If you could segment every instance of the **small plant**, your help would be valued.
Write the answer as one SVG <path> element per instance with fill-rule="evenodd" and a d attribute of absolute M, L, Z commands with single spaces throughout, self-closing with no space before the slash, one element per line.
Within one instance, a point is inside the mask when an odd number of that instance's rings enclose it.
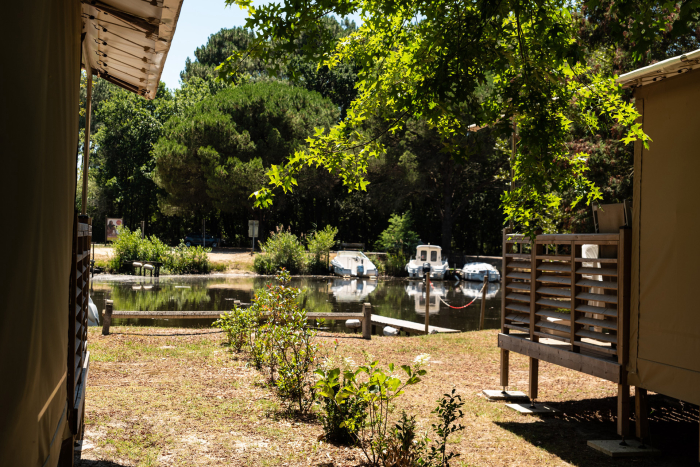
<path fill-rule="evenodd" d="M 250 314 L 245 310 L 234 304 L 234 308 L 230 312 L 226 312 L 219 317 L 211 326 L 222 329 L 226 333 L 229 345 L 237 351 L 241 351 L 244 345 L 248 343 L 248 337 L 251 332 L 250 319 Z"/>
<path fill-rule="evenodd" d="M 431 446 L 427 456 L 427 465 L 438 467 L 448 467 L 451 459 L 460 455 L 456 453 L 447 453 L 446 448 L 447 440 L 450 435 L 456 432 L 465 429 L 463 425 L 454 423 L 463 416 L 461 408 L 465 405 L 453 387 L 451 394 L 445 394 L 438 402 L 437 408 L 431 412 L 438 415 L 440 422 L 432 425 L 433 430 L 437 436 L 437 446 Z"/>
<path fill-rule="evenodd" d="M 418 438 L 416 431 L 416 421 L 415 416 L 409 416 L 404 412 L 402 412 L 402 417 L 395 425 L 382 456 L 382 462 L 385 467 L 412 467 L 424 464 L 422 457 L 427 441 L 426 437 Z"/>
<path fill-rule="evenodd" d="M 312 273 L 327 272 L 329 263 L 329 257 L 330 249 L 334 246 L 336 242 L 335 238 L 338 232 L 337 228 L 328 225 L 322 230 L 316 230 L 309 235 L 307 242 L 307 246 L 310 254 L 310 258 L 308 268 Z"/>
<path fill-rule="evenodd" d="M 356 423 L 352 428 L 358 439 L 358 443 L 370 464 L 375 466 L 382 460 L 392 436 L 389 427 L 389 418 L 395 399 L 401 396 L 407 386 L 417 384 L 426 373 L 421 367 L 427 359 L 424 355 L 417 357 L 413 366 L 403 365 L 399 368 L 407 375 L 405 382 L 393 375 L 395 368 L 393 363 L 388 365 L 388 371 L 379 367 L 378 363 L 365 354 L 366 364 L 361 366 L 356 371 L 346 370 L 343 374 L 343 386 L 336 390 L 337 379 L 340 372 L 338 368 L 325 372 L 317 372 L 321 378 L 316 386 L 321 396 L 334 399 L 336 405 L 360 403 L 366 407 L 365 417 L 344 420 L 340 425 L 341 427 Z M 331 416 L 326 412 L 326 419 Z"/>
<path fill-rule="evenodd" d="M 357 433 L 366 416 L 367 403 L 360 398 L 346 398 L 339 402 L 336 398 L 341 388 L 347 383 L 344 379 L 341 385 L 340 377 L 341 371 L 338 367 L 330 370 L 317 369 L 315 373 L 319 376 L 316 386 L 320 400 L 319 404 L 322 410 L 321 418 L 324 430 L 324 436 L 327 441 L 343 444 L 352 444 L 358 441 Z"/>

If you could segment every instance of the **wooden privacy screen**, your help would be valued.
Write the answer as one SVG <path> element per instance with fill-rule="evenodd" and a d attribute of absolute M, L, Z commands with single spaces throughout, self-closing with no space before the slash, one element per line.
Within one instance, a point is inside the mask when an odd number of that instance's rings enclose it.
<path fill-rule="evenodd" d="M 583 347 L 612 356 L 618 355 L 620 320 L 618 310 L 624 288 L 619 287 L 620 234 L 565 234 L 539 235 L 533 243 L 522 235 L 504 233 L 503 246 L 503 270 L 502 333 L 508 334 L 512 331 L 520 331 L 536 342 L 541 338 L 550 338 L 570 344 L 570 351 L 578 353 Z M 582 257 L 582 245 L 597 245 L 599 254 L 596 259 Z"/>
<path fill-rule="evenodd" d="M 90 277 L 90 252 L 92 232 L 91 220 L 86 216 L 80 216 L 76 213 L 74 222 L 70 288 L 69 319 L 68 358 L 67 366 L 68 370 L 67 387 L 69 414 L 69 425 L 74 436 L 82 433 L 85 388 L 88 366 L 87 338 L 88 312 Z"/>

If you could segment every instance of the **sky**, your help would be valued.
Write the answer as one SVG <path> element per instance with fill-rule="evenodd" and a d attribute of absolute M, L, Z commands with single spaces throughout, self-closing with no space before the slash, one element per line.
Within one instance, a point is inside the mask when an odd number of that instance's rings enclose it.
<path fill-rule="evenodd" d="M 242 10 L 238 6 L 226 7 L 225 0 L 184 0 L 173 41 L 167 57 L 161 80 L 171 89 L 180 87 L 180 73 L 184 68 L 187 57 L 194 61 L 194 52 L 196 48 L 205 44 L 209 36 L 224 28 L 240 27 L 244 26 L 248 11 Z M 360 24 L 359 17 L 352 16 L 356 23 Z M 255 1 L 255 6 L 266 2 Z"/>

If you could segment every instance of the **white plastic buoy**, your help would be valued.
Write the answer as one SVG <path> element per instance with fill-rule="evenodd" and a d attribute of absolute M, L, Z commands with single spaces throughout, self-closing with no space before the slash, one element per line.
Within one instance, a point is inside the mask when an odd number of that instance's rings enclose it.
<path fill-rule="evenodd" d="M 356 319 L 350 319 L 345 321 L 345 326 L 352 329 L 357 329 L 361 327 L 361 323 L 360 320 Z"/>
<path fill-rule="evenodd" d="M 383 330 L 384 337 L 385 336 L 398 336 L 400 331 L 390 326 L 385 326 Z"/>

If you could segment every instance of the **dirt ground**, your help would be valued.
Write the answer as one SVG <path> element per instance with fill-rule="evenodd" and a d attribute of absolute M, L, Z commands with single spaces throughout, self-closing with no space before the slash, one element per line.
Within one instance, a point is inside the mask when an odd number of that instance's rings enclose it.
<path fill-rule="evenodd" d="M 254 256 L 250 256 L 250 252 L 243 249 L 231 248 L 215 248 L 208 254 L 210 261 L 214 264 L 225 264 L 225 273 L 238 274 L 248 273 L 253 271 L 253 266 Z M 107 261 L 112 257 L 114 253 L 112 248 L 108 246 L 95 246 L 95 261 Z"/>
<path fill-rule="evenodd" d="M 98 467 L 143 466 L 298 466 L 336 467 L 362 465 L 363 457 L 358 449 L 318 441 L 323 429 L 316 417 L 297 418 L 289 416 L 262 374 L 247 364 L 246 355 L 233 353 L 223 345 L 224 335 L 214 330 L 114 327 L 110 336 L 102 336 L 97 328 L 90 328 L 89 343 L 91 358 L 86 411 L 86 449 L 77 465 Z M 499 354 L 496 344 L 496 330 L 469 333 L 415 337 L 373 337 L 369 342 L 348 334 L 319 336 L 326 353 L 337 344 L 337 355 L 361 362 L 363 349 L 383 363 L 410 364 L 418 354 L 429 353 L 432 359 L 425 379 L 398 399 L 396 413 L 416 414 L 423 431 L 435 421 L 431 412 L 439 396 L 455 387 L 465 402 L 463 423 L 467 428 L 451 438 L 448 448 L 460 454 L 452 466 L 528 466 L 539 465 L 616 466 L 697 465 L 698 439 L 698 407 L 684 406 L 651 394 L 651 444 L 664 452 L 660 456 L 632 459 L 611 459 L 586 446 L 590 439 L 615 439 L 616 386 L 603 380 L 545 363 L 540 364 L 540 400 L 560 410 L 560 414 L 544 417 L 519 415 L 498 402 L 489 402 L 480 395 L 482 389 L 498 389 Z M 527 358 L 511 353 L 511 389 L 525 390 L 527 382 Z"/>

